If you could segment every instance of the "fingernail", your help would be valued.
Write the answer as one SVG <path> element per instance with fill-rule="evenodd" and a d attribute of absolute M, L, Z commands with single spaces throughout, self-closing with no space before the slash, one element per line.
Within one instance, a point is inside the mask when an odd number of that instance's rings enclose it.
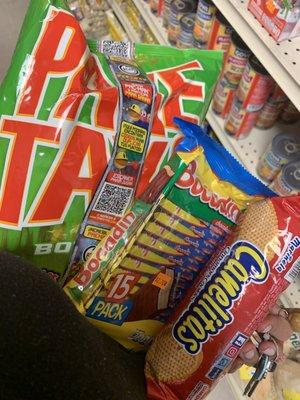
<path fill-rule="evenodd" d="M 244 357 L 249 360 L 253 359 L 255 355 L 255 351 L 253 350 L 251 350 L 249 351 L 245 353 L 244 352 Z"/>
<path fill-rule="evenodd" d="M 271 357 L 275 356 L 276 352 L 276 350 L 274 348 L 270 347 L 263 351 L 263 353 Z"/>
<path fill-rule="evenodd" d="M 267 333 L 271 331 L 272 327 L 270 324 L 269 326 L 268 326 L 261 331 L 261 333 Z"/>

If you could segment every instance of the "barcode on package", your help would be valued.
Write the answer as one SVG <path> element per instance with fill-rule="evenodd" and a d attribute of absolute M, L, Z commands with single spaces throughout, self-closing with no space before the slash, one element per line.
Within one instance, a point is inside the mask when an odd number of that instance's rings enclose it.
<path fill-rule="evenodd" d="M 132 58 L 132 44 L 129 42 L 122 42 L 106 41 L 102 41 L 101 46 L 101 51 L 105 56 L 109 57 L 113 57 Z"/>
<path fill-rule="evenodd" d="M 292 283 L 296 279 L 300 272 L 300 257 L 298 257 L 298 258 L 294 263 L 291 268 L 285 276 L 285 278 L 288 282 Z"/>
<path fill-rule="evenodd" d="M 127 188 L 110 184 L 106 182 L 105 183 L 99 195 L 96 203 L 93 210 L 99 212 L 104 212 L 110 214 L 119 216 L 123 216 L 132 198 L 133 194 L 133 188 Z"/>

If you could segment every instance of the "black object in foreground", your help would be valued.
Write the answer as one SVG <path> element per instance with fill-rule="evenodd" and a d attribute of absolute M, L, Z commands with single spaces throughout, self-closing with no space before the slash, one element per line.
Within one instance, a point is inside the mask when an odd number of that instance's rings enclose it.
<path fill-rule="evenodd" d="M 45 274 L 19 258 L 6 253 L 0 253 L 0 397 L 4 400 L 131 400 L 145 400 L 144 375 L 144 356 L 140 354 L 128 354 L 114 341 L 99 331 L 80 315 L 71 302 L 59 287 Z"/>

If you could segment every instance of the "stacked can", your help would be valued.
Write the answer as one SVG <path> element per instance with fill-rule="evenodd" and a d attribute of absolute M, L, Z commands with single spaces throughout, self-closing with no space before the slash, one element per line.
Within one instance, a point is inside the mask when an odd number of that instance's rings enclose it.
<path fill-rule="evenodd" d="M 213 101 L 212 108 L 215 113 L 223 118 L 226 118 L 231 108 L 234 95 L 242 76 L 251 52 L 246 45 L 237 34 L 236 32 L 232 32 L 231 37 L 231 42 L 225 59 L 222 73 L 215 90 Z"/>
<path fill-rule="evenodd" d="M 223 70 L 223 74 L 226 78 L 230 85 L 235 88 L 237 87 L 240 81 L 248 61 L 248 59 L 251 54 L 250 50 L 235 31 L 231 34 L 231 44 L 229 48 L 227 53 Z"/>
<path fill-rule="evenodd" d="M 215 113 L 219 116 L 224 119 L 228 116 L 229 111 L 230 111 L 236 88 L 234 88 L 230 85 L 228 83 L 227 78 L 222 75 L 218 82 L 215 90 L 212 104 L 212 108 Z"/>
<path fill-rule="evenodd" d="M 107 16 L 105 12 L 108 8 L 106 2 L 99 2 L 96 0 L 69 0 L 68 3 L 69 6 L 76 19 L 80 22 L 81 27 L 85 34 L 88 39 L 93 39 L 98 40 L 104 36 L 108 35 L 108 31 Z"/>
<path fill-rule="evenodd" d="M 195 14 L 194 13 L 190 13 L 182 16 L 180 20 L 180 32 L 177 41 L 177 47 L 180 48 L 189 48 L 193 46 L 193 31 L 195 18 Z"/>
<path fill-rule="evenodd" d="M 233 31 L 233 28 L 220 11 L 217 11 L 215 17 L 213 21 L 208 40 L 207 45 L 207 49 L 214 50 L 221 50 L 226 54 L 230 46 L 231 42 L 231 35 Z"/>
<path fill-rule="evenodd" d="M 293 161 L 285 165 L 281 171 L 273 182 L 270 186 L 271 189 L 279 195 L 281 196 L 300 195 L 300 160 L 298 161 Z"/>
<path fill-rule="evenodd" d="M 280 171 L 282 167 L 288 163 L 300 157 L 300 136 L 295 134 L 289 133 L 280 133 L 274 137 L 272 141 L 268 146 L 265 152 L 262 156 L 258 164 L 257 168 L 257 172 L 260 177 L 266 182 L 271 183 L 276 177 Z"/>
<path fill-rule="evenodd" d="M 163 25 L 166 29 L 168 27 L 169 21 L 169 17 L 171 5 L 172 0 L 164 0 L 163 11 L 162 18 L 163 16 Z"/>
<path fill-rule="evenodd" d="M 194 0 L 172 0 L 171 4 L 169 16 L 168 31 L 167 29 L 168 35 L 168 40 L 172 45 L 176 45 L 179 36 L 180 30 L 180 20 L 183 16 L 183 15 L 195 12 L 196 4 Z"/>
<path fill-rule="evenodd" d="M 81 5 L 79 0 L 72 0 L 67 2 L 69 6 L 71 11 L 75 17 L 78 21 L 82 21 L 85 17 L 83 10 L 82 3 Z"/>
<path fill-rule="evenodd" d="M 247 136 L 255 125 L 259 117 L 260 112 L 269 96 L 273 86 L 274 86 L 274 82 L 272 78 L 266 70 L 253 54 L 251 55 L 244 71 L 233 100 L 232 106 L 225 123 L 225 131 L 230 135 L 238 139 Z"/>
<path fill-rule="evenodd" d="M 256 127 L 260 129 L 268 129 L 272 127 L 275 123 L 284 107 L 287 103 L 288 99 L 282 89 L 276 84 L 275 84 L 274 88 L 269 98 L 261 111 L 257 122 Z"/>
<path fill-rule="evenodd" d="M 102 1 L 92 0 L 86 0 L 87 7 L 85 9 L 87 10 L 86 15 L 89 25 L 89 33 L 87 36 L 91 39 L 98 40 L 109 34 L 109 14 L 106 13 L 109 9 L 106 2 Z M 120 40 L 126 40 L 123 36 L 123 29 L 121 29 Z"/>
<path fill-rule="evenodd" d="M 193 31 L 194 37 L 194 46 L 200 48 L 206 48 L 213 21 L 217 10 L 212 0 L 199 0 L 195 19 L 194 32 Z"/>
<path fill-rule="evenodd" d="M 300 113 L 297 109 L 292 102 L 289 102 L 287 106 L 284 110 L 280 116 L 281 123 L 282 122 L 286 124 L 292 124 L 300 120 Z"/>

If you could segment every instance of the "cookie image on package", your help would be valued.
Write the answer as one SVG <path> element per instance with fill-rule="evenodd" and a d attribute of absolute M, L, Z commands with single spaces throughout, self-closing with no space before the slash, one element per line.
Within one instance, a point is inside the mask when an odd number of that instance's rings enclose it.
<path fill-rule="evenodd" d="M 191 355 L 186 352 L 182 346 L 175 341 L 172 334 L 172 326 L 168 325 L 163 328 L 156 338 L 147 354 L 146 359 L 145 373 L 146 377 L 153 377 L 158 381 L 172 383 L 184 381 L 198 369 L 202 362 L 203 358 L 203 353 L 201 352 L 196 355 Z"/>
<path fill-rule="evenodd" d="M 262 251 L 269 262 L 272 259 L 276 253 L 280 252 L 280 244 L 278 238 L 278 221 L 276 213 L 271 201 L 261 201 L 251 205 L 247 211 L 239 217 L 238 225 L 235 231 L 234 241 L 243 240 L 250 242 Z"/>

